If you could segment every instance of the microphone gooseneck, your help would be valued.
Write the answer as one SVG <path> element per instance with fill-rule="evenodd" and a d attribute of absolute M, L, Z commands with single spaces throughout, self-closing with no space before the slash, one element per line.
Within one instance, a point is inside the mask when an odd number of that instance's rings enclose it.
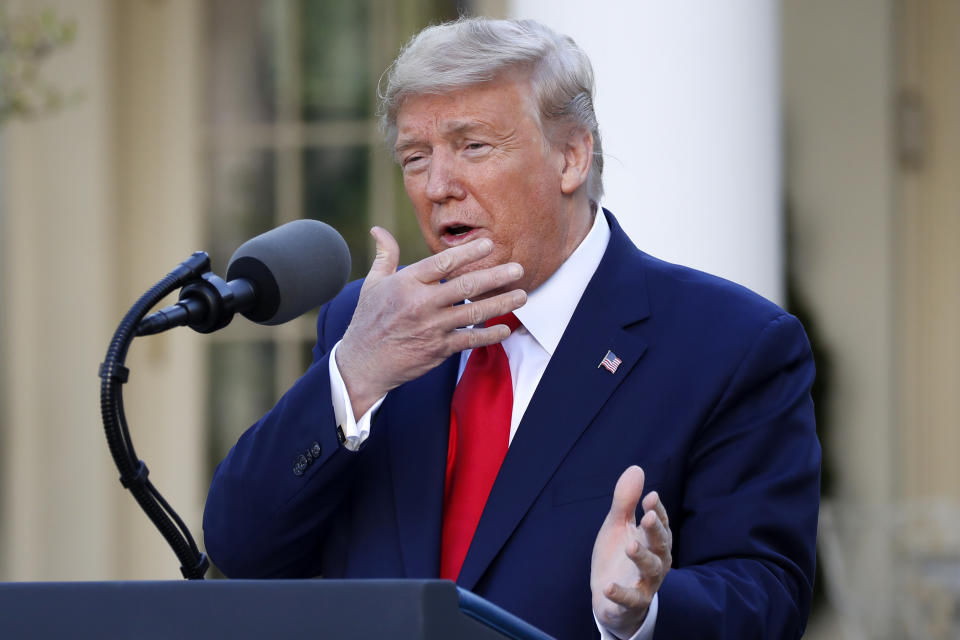
<path fill-rule="evenodd" d="M 131 374 L 125 363 L 129 347 L 136 336 L 154 334 L 176 326 L 189 326 L 200 332 L 209 333 L 227 325 L 238 311 L 257 323 L 281 324 L 333 298 L 345 284 L 350 270 L 350 255 L 343 238 L 328 225 L 315 220 L 297 220 L 258 236 L 243 244 L 232 257 L 226 281 L 212 273 L 208 254 L 197 251 L 141 296 L 126 314 L 114 334 L 99 370 L 101 415 L 107 443 L 120 475 L 120 480 L 161 533 L 181 562 L 181 572 L 186 579 L 202 580 L 209 566 L 209 559 L 199 548 L 186 525 L 150 481 L 148 468 L 134 450 L 123 404 L 122 389 Z M 179 287 L 183 287 L 177 303 L 148 316 L 146 312 Z"/>

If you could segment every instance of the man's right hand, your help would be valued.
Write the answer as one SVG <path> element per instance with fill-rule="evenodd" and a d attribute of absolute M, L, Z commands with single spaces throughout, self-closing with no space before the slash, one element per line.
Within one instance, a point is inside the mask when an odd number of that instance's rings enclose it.
<path fill-rule="evenodd" d="M 523 267 L 517 263 L 509 263 L 465 273 L 440 283 L 449 274 L 489 255 L 494 248 L 492 240 L 481 238 L 440 252 L 398 271 L 399 247 L 392 234 L 375 226 L 371 231 L 376 241 L 376 257 L 361 290 L 356 310 L 336 352 L 336 362 L 350 397 L 354 415 L 361 416 L 381 397 L 391 390 L 433 369 L 454 353 L 501 342 L 511 333 L 505 325 L 481 327 L 487 319 L 511 312 L 526 303 L 526 293 L 518 289 L 481 299 L 485 294 L 504 288 L 522 277 Z M 467 298 L 478 301 L 462 305 L 453 306 Z"/>

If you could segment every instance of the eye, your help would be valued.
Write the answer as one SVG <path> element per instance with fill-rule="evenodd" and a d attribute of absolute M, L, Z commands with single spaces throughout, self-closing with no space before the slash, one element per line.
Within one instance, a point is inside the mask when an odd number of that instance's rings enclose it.
<path fill-rule="evenodd" d="M 465 145 L 465 149 L 474 151 L 484 149 L 488 144 L 481 142 L 469 142 Z"/>
<path fill-rule="evenodd" d="M 418 154 L 413 154 L 403 159 L 401 165 L 404 169 L 414 165 L 425 158 L 423 154 L 416 153 Z"/>

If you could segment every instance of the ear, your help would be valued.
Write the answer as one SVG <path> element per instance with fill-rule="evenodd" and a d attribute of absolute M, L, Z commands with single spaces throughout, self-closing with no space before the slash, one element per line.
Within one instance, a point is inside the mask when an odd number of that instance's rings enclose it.
<path fill-rule="evenodd" d="M 593 154 L 593 143 L 592 134 L 584 128 L 578 128 L 572 132 L 563 149 L 564 164 L 561 174 L 561 190 L 566 195 L 571 195 L 585 183 L 592 164 Z"/>

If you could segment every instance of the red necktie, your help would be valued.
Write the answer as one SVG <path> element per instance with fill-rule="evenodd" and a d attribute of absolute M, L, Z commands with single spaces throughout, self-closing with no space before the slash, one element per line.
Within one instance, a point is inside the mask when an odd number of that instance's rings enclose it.
<path fill-rule="evenodd" d="M 512 382 L 508 359 L 500 343 L 472 350 L 453 396 L 445 485 L 440 577 L 456 581 L 486 502 L 508 447 L 513 400 Z M 513 332 L 521 323 L 512 313 L 487 320 L 486 325 L 506 324 Z"/>

